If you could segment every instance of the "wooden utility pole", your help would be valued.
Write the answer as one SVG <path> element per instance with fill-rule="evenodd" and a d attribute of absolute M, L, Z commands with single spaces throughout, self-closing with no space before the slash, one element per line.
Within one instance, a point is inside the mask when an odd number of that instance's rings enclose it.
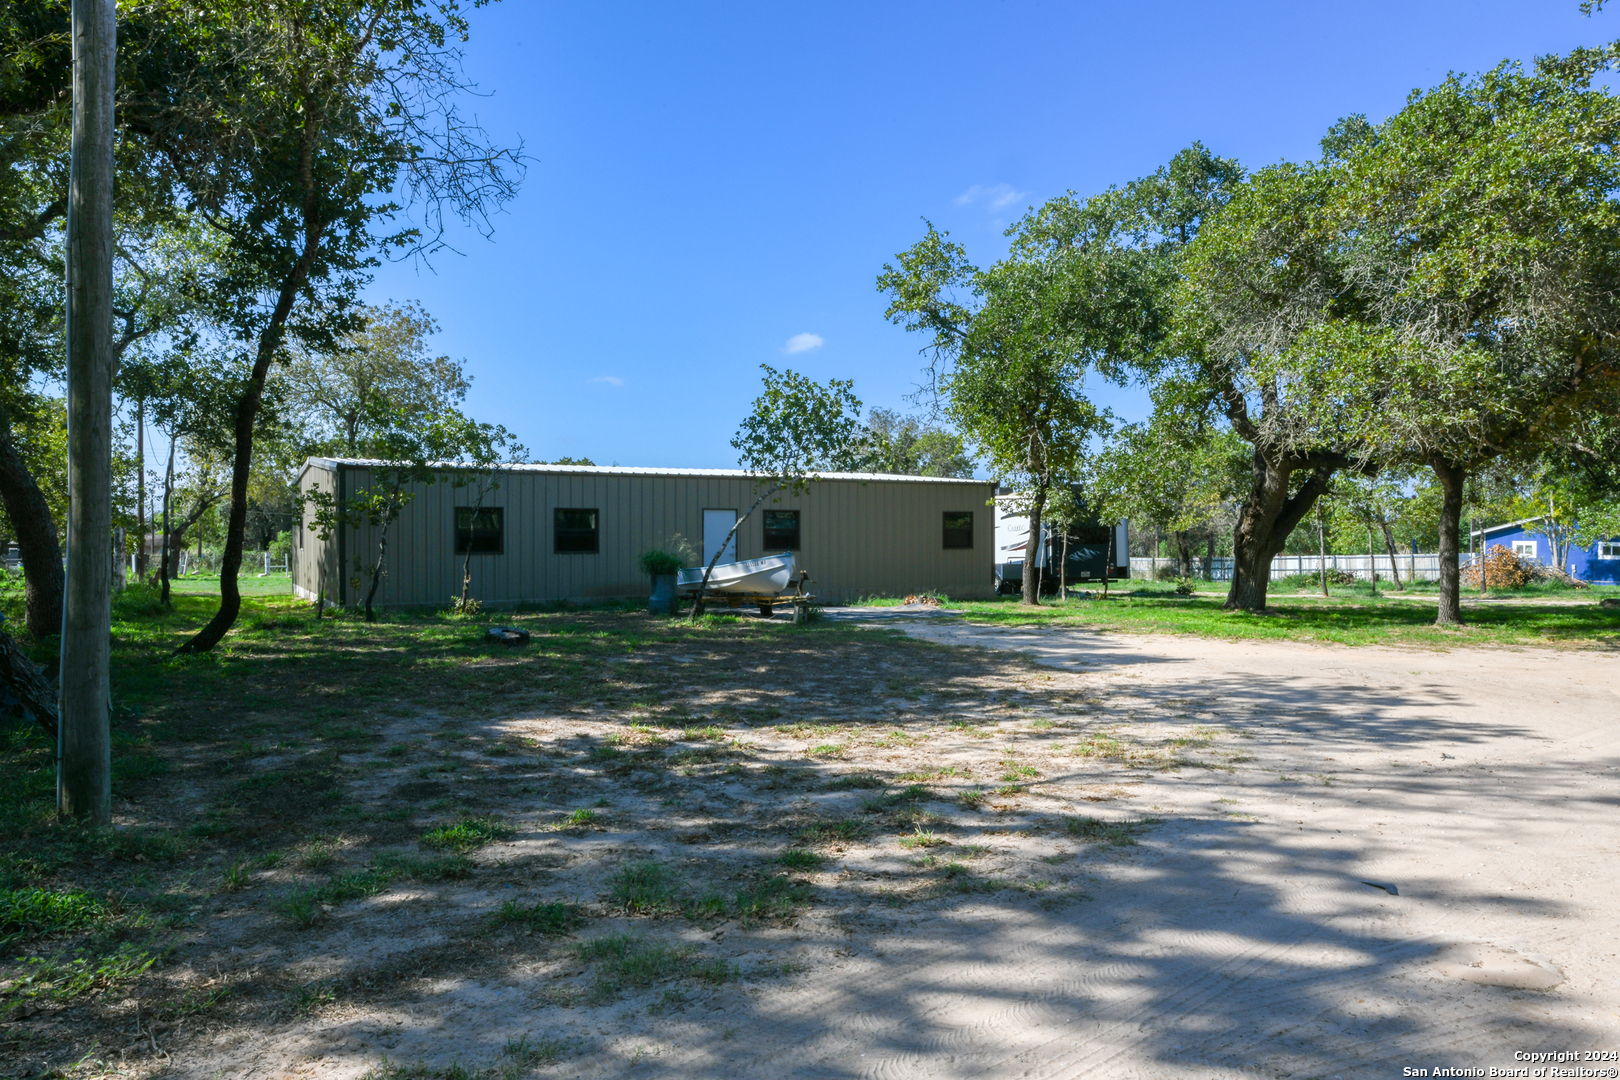
<path fill-rule="evenodd" d="M 73 0 L 71 15 L 72 49 L 72 127 L 67 264 L 68 549 L 61 648 L 58 812 L 102 824 L 110 823 L 110 735 L 109 730 L 111 542 L 111 458 L 113 232 L 113 152 L 116 18 L 114 0 Z"/>

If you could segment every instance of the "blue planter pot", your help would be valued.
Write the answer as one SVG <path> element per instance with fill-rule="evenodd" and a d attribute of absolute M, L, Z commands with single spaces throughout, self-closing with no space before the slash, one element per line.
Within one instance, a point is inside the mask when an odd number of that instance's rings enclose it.
<path fill-rule="evenodd" d="M 653 576 L 653 586 L 648 605 L 648 611 L 653 614 L 672 615 L 676 613 L 676 574 L 660 574 Z"/>

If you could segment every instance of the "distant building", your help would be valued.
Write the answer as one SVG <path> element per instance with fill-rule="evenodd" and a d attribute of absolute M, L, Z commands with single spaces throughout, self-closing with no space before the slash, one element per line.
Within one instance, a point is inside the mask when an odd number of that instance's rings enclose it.
<path fill-rule="evenodd" d="M 460 591 L 463 560 L 471 549 L 472 596 L 487 604 L 646 598 L 650 584 L 636 562 L 645 551 L 667 548 L 677 534 L 712 557 L 731 527 L 760 494 L 753 476 L 743 471 L 540 465 L 518 465 L 506 472 L 475 513 L 472 489 L 444 483 L 420 486 L 388 533 L 388 559 L 378 601 L 391 605 L 442 606 Z M 786 491 L 754 512 L 720 558 L 723 563 L 791 550 L 810 577 L 807 591 L 830 602 L 935 591 L 959 598 L 988 598 L 993 590 L 992 485 L 987 481 L 880 474 L 832 474 L 815 481 L 798 497 Z M 348 528 L 322 541 L 312 527 L 313 512 L 307 509 L 293 536 L 292 576 L 296 595 L 346 606 L 363 601 L 368 584 L 359 568 L 375 561 L 379 531 L 372 527 Z M 298 477 L 301 491 L 319 488 L 342 499 L 366 487 L 374 462 L 311 457 Z"/>
<path fill-rule="evenodd" d="M 1472 537 L 1475 549 L 1481 553 L 1497 545 L 1505 548 L 1527 561 L 1552 567 L 1554 561 L 1551 539 L 1533 528 L 1546 518 L 1534 517 L 1474 531 Z M 1571 544 L 1566 565 L 1561 568 L 1575 578 L 1594 583 L 1620 584 L 1620 537 L 1597 541 L 1585 549 Z"/>

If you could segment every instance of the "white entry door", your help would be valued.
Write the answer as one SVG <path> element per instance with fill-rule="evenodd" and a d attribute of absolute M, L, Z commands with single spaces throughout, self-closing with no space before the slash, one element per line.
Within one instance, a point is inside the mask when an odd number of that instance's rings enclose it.
<path fill-rule="evenodd" d="M 705 567 L 714 557 L 716 552 L 725 544 L 725 549 L 718 560 L 718 564 L 726 564 L 736 562 L 736 537 L 731 532 L 737 520 L 737 511 L 733 509 L 723 510 L 705 509 L 703 513 L 703 523 L 704 541 L 703 554 Z"/>

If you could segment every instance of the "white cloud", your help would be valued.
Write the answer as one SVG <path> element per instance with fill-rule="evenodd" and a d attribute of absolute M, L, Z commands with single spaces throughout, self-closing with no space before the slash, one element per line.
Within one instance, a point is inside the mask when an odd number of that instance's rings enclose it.
<path fill-rule="evenodd" d="M 818 348 L 823 345 L 824 340 L 821 336 L 811 333 L 801 333 L 790 337 L 784 346 L 783 351 L 788 354 L 793 354 L 810 351 Z"/>
<path fill-rule="evenodd" d="M 992 211 L 998 211 L 1027 198 L 1030 193 L 1017 190 L 1005 182 L 991 186 L 972 185 L 954 200 L 957 206 L 965 206 L 980 202 L 985 202 Z"/>
<path fill-rule="evenodd" d="M 597 376 L 587 380 L 588 383 L 600 383 L 616 387 L 620 387 L 624 385 L 624 380 L 616 376 Z"/>

